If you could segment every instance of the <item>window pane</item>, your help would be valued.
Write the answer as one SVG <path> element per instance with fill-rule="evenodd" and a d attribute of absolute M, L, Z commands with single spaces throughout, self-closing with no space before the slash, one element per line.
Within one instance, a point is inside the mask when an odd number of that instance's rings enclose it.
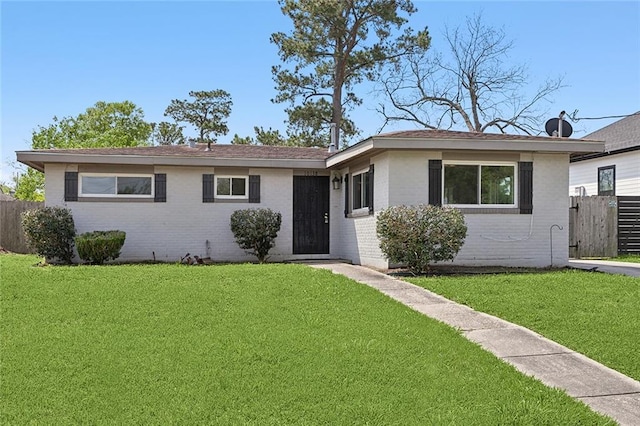
<path fill-rule="evenodd" d="M 614 195 L 614 170 L 613 165 L 612 167 L 600 168 L 598 170 L 598 195 Z"/>
<path fill-rule="evenodd" d="M 478 204 L 478 166 L 474 165 L 444 165 L 444 204 Z"/>
<path fill-rule="evenodd" d="M 481 204 L 514 204 L 514 166 L 481 166 Z"/>
<path fill-rule="evenodd" d="M 219 195 L 231 195 L 230 190 L 230 178 L 217 178 L 217 185 L 216 194 Z"/>
<path fill-rule="evenodd" d="M 246 179 L 244 178 L 232 178 L 232 194 L 230 195 L 238 196 L 242 196 L 246 195 Z"/>
<path fill-rule="evenodd" d="M 117 177 L 117 184 L 118 194 L 151 195 L 151 177 Z"/>
<path fill-rule="evenodd" d="M 364 183 L 363 182 L 362 189 L 362 198 L 364 201 L 362 205 L 362 207 L 368 207 L 370 204 L 369 195 L 369 188 L 370 182 L 369 177 L 369 173 L 364 173 L 362 174 Z"/>
<path fill-rule="evenodd" d="M 113 195 L 117 192 L 115 190 L 116 184 L 116 180 L 115 176 L 100 177 L 94 176 L 82 176 L 82 194 L 100 194 Z"/>
<path fill-rule="evenodd" d="M 353 176 L 353 209 L 358 209 L 362 207 L 362 174 L 358 174 Z"/>

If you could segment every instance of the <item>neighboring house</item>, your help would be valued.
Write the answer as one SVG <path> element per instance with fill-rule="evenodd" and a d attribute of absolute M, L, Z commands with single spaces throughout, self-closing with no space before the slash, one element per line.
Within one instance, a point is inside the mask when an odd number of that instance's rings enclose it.
<path fill-rule="evenodd" d="M 568 169 L 570 153 L 603 151 L 602 142 L 539 137 L 424 130 L 391 133 L 374 136 L 333 154 L 317 148 L 233 145 L 213 145 L 209 152 L 202 145 L 70 150 L 38 150 L 17 152 L 18 161 L 45 172 L 46 205 L 71 208 L 78 233 L 117 228 L 128 233 L 120 260 L 177 260 L 189 253 L 219 261 L 248 261 L 255 260 L 238 247 L 229 228 L 230 213 L 240 208 L 267 207 L 282 213 L 282 227 L 271 255 L 273 261 L 300 259 L 341 259 L 381 269 L 389 267 L 381 252 L 376 235 L 375 213 L 389 206 L 403 204 L 444 204 L 462 208 L 469 229 L 466 241 L 454 262 L 467 265 L 549 266 L 553 244 L 553 264 L 562 265 L 568 261 Z"/>
<path fill-rule="evenodd" d="M 582 154 L 572 154 L 570 161 L 569 195 L 576 196 L 611 195 L 616 196 L 640 196 L 640 111 L 588 135 L 584 139 L 605 141 L 605 148 L 604 152 Z"/>

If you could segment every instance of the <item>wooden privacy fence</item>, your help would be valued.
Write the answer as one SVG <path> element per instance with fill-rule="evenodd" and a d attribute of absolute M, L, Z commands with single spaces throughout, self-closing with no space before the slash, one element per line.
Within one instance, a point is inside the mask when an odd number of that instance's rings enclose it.
<path fill-rule="evenodd" d="M 593 196 L 589 197 L 571 197 L 571 204 L 569 218 L 569 255 L 574 258 L 597 257 L 614 257 L 620 254 L 640 254 L 640 197 L 620 196 Z"/>
<path fill-rule="evenodd" d="M 0 201 L 0 247 L 6 250 L 17 253 L 30 253 L 32 252 L 27 245 L 23 229 L 21 223 L 21 213 L 28 210 L 45 207 L 43 202 L 21 201 L 15 200 L 13 201 Z"/>

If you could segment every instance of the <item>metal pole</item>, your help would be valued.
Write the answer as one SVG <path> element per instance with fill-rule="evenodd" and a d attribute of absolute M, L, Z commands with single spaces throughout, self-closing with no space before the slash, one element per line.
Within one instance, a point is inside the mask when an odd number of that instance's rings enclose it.
<path fill-rule="evenodd" d="M 554 227 L 560 229 L 558 230 L 563 230 L 563 227 L 559 225 L 555 224 L 553 224 L 550 228 L 550 262 L 551 260 L 550 266 L 553 267 L 553 246 L 552 231 Z"/>

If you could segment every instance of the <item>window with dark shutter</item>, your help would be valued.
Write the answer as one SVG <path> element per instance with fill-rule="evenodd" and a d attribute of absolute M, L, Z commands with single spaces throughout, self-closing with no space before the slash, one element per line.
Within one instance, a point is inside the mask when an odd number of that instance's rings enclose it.
<path fill-rule="evenodd" d="M 154 174 L 155 181 L 154 184 L 155 189 L 154 198 L 154 202 L 166 202 L 166 173 Z"/>
<path fill-rule="evenodd" d="M 345 174 L 344 178 L 345 194 L 345 199 L 344 216 L 347 217 L 350 213 L 350 206 L 349 199 L 350 201 L 349 180 L 349 175 Z"/>
<path fill-rule="evenodd" d="M 369 168 L 369 175 L 367 191 L 368 191 L 368 204 L 369 214 L 373 214 L 374 210 L 374 166 L 372 163 Z"/>
<path fill-rule="evenodd" d="M 429 181 L 428 186 L 428 202 L 430 205 L 434 205 L 438 206 L 442 205 L 442 160 L 429 160 L 429 166 L 428 177 Z"/>
<path fill-rule="evenodd" d="M 215 197 L 214 174 L 203 174 L 202 189 L 203 194 L 202 203 L 209 203 L 214 202 Z"/>
<path fill-rule="evenodd" d="M 65 172 L 64 201 L 78 201 L 78 172 Z"/>
<path fill-rule="evenodd" d="M 260 175 L 249 175 L 249 203 L 260 203 Z"/>
<path fill-rule="evenodd" d="M 519 162 L 518 165 L 519 173 L 518 171 L 519 185 L 519 204 L 520 214 L 532 214 L 533 206 L 533 162 Z"/>

